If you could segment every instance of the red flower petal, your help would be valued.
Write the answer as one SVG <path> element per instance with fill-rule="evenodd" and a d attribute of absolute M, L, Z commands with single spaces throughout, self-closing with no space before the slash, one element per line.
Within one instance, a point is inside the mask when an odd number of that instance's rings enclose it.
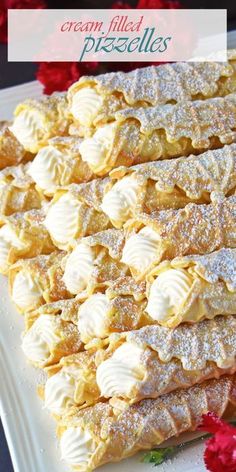
<path fill-rule="evenodd" d="M 138 9 L 177 9 L 181 8 L 181 3 L 177 0 L 139 0 L 136 7 Z"/>
<path fill-rule="evenodd" d="M 0 42 L 4 42 L 4 44 L 7 40 L 7 10 L 6 5 L 4 0 L 0 0 Z"/>
<path fill-rule="evenodd" d="M 65 91 L 76 81 L 83 75 L 87 75 L 92 73 L 96 70 L 98 63 L 83 63 L 79 64 L 75 62 L 42 62 L 39 66 L 36 76 L 39 81 L 44 85 L 44 93 L 50 95 L 56 91 Z"/>
<path fill-rule="evenodd" d="M 67 90 L 70 85 L 74 82 L 78 80 L 80 76 L 79 68 L 77 63 L 68 63 L 60 62 L 58 63 L 50 62 L 48 63 L 41 63 L 39 66 L 36 77 L 44 86 L 44 93 L 50 95 L 56 91 L 63 91 Z"/>
<path fill-rule="evenodd" d="M 7 8 L 12 9 L 43 9 L 47 6 L 45 1 L 43 0 L 6 0 L 7 6 Z"/>

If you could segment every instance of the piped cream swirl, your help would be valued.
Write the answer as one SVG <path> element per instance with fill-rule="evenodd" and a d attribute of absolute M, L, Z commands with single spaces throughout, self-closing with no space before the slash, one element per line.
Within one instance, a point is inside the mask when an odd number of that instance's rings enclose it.
<path fill-rule="evenodd" d="M 42 117 L 38 111 L 29 109 L 25 109 L 16 116 L 12 125 L 9 129 L 23 146 L 27 151 L 34 153 L 38 152 L 39 141 L 42 139 L 45 132 L 45 125 L 43 121 Z"/>
<path fill-rule="evenodd" d="M 151 317 L 153 319 L 157 321 L 167 321 L 180 310 L 188 295 L 193 283 L 193 278 L 186 270 L 180 269 L 168 269 L 157 277 L 151 286 L 146 311 Z"/>
<path fill-rule="evenodd" d="M 79 216 L 80 212 L 81 204 L 77 199 L 68 192 L 63 194 L 60 198 L 49 207 L 44 223 L 52 238 L 58 245 L 62 248 L 72 241 L 76 236 L 80 225 Z"/>
<path fill-rule="evenodd" d="M 109 301 L 105 294 L 99 293 L 92 295 L 80 306 L 78 314 L 78 329 L 80 333 L 82 341 L 86 343 L 95 338 L 102 338 L 107 336 L 108 317 L 109 311 Z"/>
<path fill-rule="evenodd" d="M 58 326 L 56 318 L 52 316 L 48 315 L 41 315 L 35 322 L 32 326 L 26 333 L 23 338 L 22 345 L 23 352 L 30 361 L 39 365 L 39 366 L 43 366 L 47 361 L 50 357 L 53 345 L 60 341 L 60 336 L 58 332 Z"/>
<path fill-rule="evenodd" d="M 14 280 L 12 288 L 12 300 L 20 309 L 25 310 L 29 310 L 35 308 L 39 303 L 42 297 L 42 293 L 36 281 L 34 281 L 30 274 L 27 270 L 22 270 L 18 272 Z"/>
<path fill-rule="evenodd" d="M 110 191 L 105 194 L 101 207 L 102 209 L 116 226 L 121 226 L 131 215 L 132 209 L 136 206 L 138 199 L 139 183 L 132 176 L 127 176 L 122 179 L 115 184 Z"/>
<path fill-rule="evenodd" d="M 143 373 L 140 367 L 140 362 L 144 349 L 129 342 L 126 342 L 118 348 L 111 357 L 111 358 L 104 361 L 98 366 L 96 377 L 97 383 L 100 389 L 102 396 L 107 397 L 119 396 L 124 397 L 129 397 L 131 391 L 143 379 Z"/>
<path fill-rule="evenodd" d="M 95 133 L 92 138 L 85 139 L 81 144 L 79 148 L 80 153 L 82 158 L 89 166 L 93 172 L 97 173 L 107 169 L 108 162 L 109 158 L 109 154 L 111 150 L 115 134 L 116 124 L 110 123 L 98 129 Z"/>
<path fill-rule="evenodd" d="M 82 126 L 89 127 L 92 125 L 94 120 L 97 116 L 103 104 L 103 99 L 97 92 L 94 88 L 88 87 L 84 87 L 75 93 L 72 98 L 71 112 L 73 116 Z"/>
<path fill-rule="evenodd" d="M 90 246 L 84 243 L 79 243 L 76 247 L 67 258 L 63 280 L 69 292 L 73 294 L 77 294 L 85 289 L 90 279 L 93 269 L 94 269 L 95 253 L 94 249 Z"/>
<path fill-rule="evenodd" d="M 60 444 L 61 454 L 61 459 L 66 461 L 67 463 L 71 465 L 84 467 L 85 471 L 88 462 L 91 457 L 91 455 L 95 452 L 96 446 L 95 442 L 92 437 L 88 430 L 84 430 L 80 427 L 69 427 L 64 433 L 61 438 Z"/>
<path fill-rule="evenodd" d="M 31 177 L 38 186 L 40 188 L 48 194 L 53 194 L 55 191 L 57 186 L 64 186 L 68 184 L 68 179 L 66 169 L 66 157 L 59 151 L 51 145 L 46 146 L 40 150 L 30 165 L 28 172 Z"/>
<path fill-rule="evenodd" d="M 149 227 L 144 227 L 146 228 L 141 229 L 138 233 L 133 235 L 127 240 L 123 249 L 122 261 L 130 267 L 141 274 L 146 272 L 150 265 L 155 261 L 157 257 L 160 240 L 159 234 Z"/>
<path fill-rule="evenodd" d="M 62 415 L 64 411 L 76 405 L 76 403 L 74 398 L 76 389 L 76 384 L 79 378 L 80 374 L 80 370 L 74 366 L 67 366 L 62 368 L 59 372 L 49 378 L 46 383 L 45 386 L 44 396 L 45 400 L 45 407 L 49 409 L 52 413 L 58 415 Z"/>

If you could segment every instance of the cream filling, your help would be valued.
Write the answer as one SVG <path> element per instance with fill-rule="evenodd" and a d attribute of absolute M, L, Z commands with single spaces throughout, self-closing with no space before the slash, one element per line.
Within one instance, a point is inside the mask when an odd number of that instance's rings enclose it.
<path fill-rule="evenodd" d="M 94 88 L 88 87 L 84 87 L 75 93 L 72 98 L 71 112 L 73 116 L 82 126 L 89 127 L 92 125 L 94 120 L 97 116 L 103 104 L 103 99 L 97 92 Z"/>
<path fill-rule="evenodd" d="M 62 195 L 59 199 L 49 207 L 44 223 L 52 238 L 54 240 L 62 246 L 65 246 L 75 238 L 77 234 L 80 224 L 79 217 L 81 205 L 81 202 L 80 202 L 68 192 Z"/>
<path fill-rule="evenodd" d="M 151 264 L 155 261 L 157 257 L 160 240 L 159 234 L 149 227 L 145 227 L 136 234 L 132 235 L 126 242 L 123 249 L 122 262 L 126 264 L 130 267 L 141 273 L 145 273 Z"/>
<path fill-rule="evenodd" d="M 58 326 L 55 317 L 48 315 L 41 315 L 35 322 L 32 326 L 26 333 L 23 338 L 22 344 L 22 348 L 24 353 L 29 360 L 35 363 L 42 365 L 50 358 L 52 346 L 60 341 L 60 337 L 57 332 Z"/>
<path fill-rule="evenodd" d="M 68 464 L 76 466 L 86 466 L 90 459 L 96 448 L 95 442 L 92 437 L 90 433 L 86 430 L 84 430 L 80 427 L 69 427 L 64 433 L 61 438 L 60 444 L 61 454 L 61 459 L 66 461 Z"/>
<path fill-rule="evenodd" d="M 105 294 L 97 293 L 89 297 L 80 307 L 78 313 L 78 329 L 80 333 L 82 341 L 86 343 L 87 342 L 94 338 L 102 338 L 107 336 L 107 331 L 109 307 L 109 301 Z"/>
<path fill-rule="evenodd" d="M 151 317 L 153 319 L 157 321 L 167 321 L 172 316 L 178 313 L 184 303 L 193 284 L 193 279 L 187 271 L 182 269 L 169 269 L 159 275 L 152 284 L 151 287 L 146 310 Z"/>
<path fill-rule="evenodd" d="M 89 281 L 94 268 L 95 254 L 94 249 L 90 246 L 84 243 L 79 243 L 76 247 L 67 258 L 63 280 L 65 284 L 68 291 L 73 294 L 77 294 L 86 289 L 87 285 Z"/>
<path fill-rule="evenodd" d="M 141 379 L 140 370 L 140 362 L 144 349 L 129 342 L 126 342 L 118 348 L 111 357 L 111 358 L 104 361 L 97 367 L 96 379 L 102 396 L 107 397 L 119 396 L 124 397 L 129 397 L 131 390 L 138 385 Z"/>
<path fill-rule="evenodd" d="M 20 240 L 16 234 L 12 227 L 7 224 L 5 224 L 0 230 L 0 271 L 4 271 L 8 269 L 8 260 L 10 249 L 13 247 L 20 249 L 24 247 L 24 245 Z"/>
<path fill-rule="evenodd" d="M 96 173 L 106 169 L 107 167 L 107 159 L 111 150 L 115 134 L 115 130 L 117 126 L 116 123 L 111 123 L 100 128 L 96 131 L 92 138 L 85 139 L 81 144 L 79 148 L 80 153 L 83 161 L 87 162 L 92 171 Z"/>
<path fill-rule="evenodd" d="M 62 415 L 64 411 L 76 405 L 74 398 L 75 393 L 76 389 L 76 384 L 80 376 L 80 370 L 74 366 L 68 366 L 62 368 L 59 372 L 52 376 L 48 379 L 45 385 L 44 397 L 45 403 L 45 407 L 49 409 L 52 413 L 58 415 Z"/>
<path fill-rule="evenodd" d="M 35 282 L 28 271 L 24 270 L 20 270 L 17 274 L 14 280 L 12 290 L 12 299 L 15 304 L 21 309 L 32 309 L 38 304 L 41 299 L 42 294 L 40 288 L 36 282 Z"/>
<path fill-rule="evenodd" d="M 132 209 L 136 206 L 138 199 L 138 193 L 140 185 L 135 179 L 130 176 L 126 176 L 115 184 L 110 191 L 105 194 L 101 207 L 103 211 L 107 214 L 109 218 L 113 221 L 121 224 L 128 220 L 132 213 L 131 214 Z"/>
<path fill-rule="evenodd" d="M 55 192 L 57 186 L 61 186 L 69 184 L 66 169 L 66 159 L 64 155 L 53 146 L 49 145 L 41 149 L 36 156 L 30 165 L 28 173 L 34 181 L 43 191 L 47 191 L 48 194 L 51 194 Z"/>
<path fill-rule="evenodd" d="M 9 128 L 10 130 L 27 151 L 34 153 L 38 151 L 38 143 L 43 137 L 45 130 L 43 121 L 42 117 L 38 111 L 29 109 L 25 109 L 15 118 L 11 127 Z"/>

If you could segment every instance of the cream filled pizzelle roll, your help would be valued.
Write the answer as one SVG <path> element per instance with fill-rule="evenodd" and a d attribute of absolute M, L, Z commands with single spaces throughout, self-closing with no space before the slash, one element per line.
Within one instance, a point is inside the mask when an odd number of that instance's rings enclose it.
<path fill-rule="evenodd" d="M 46 195 L 50 196 L 54 194 L 59 186 L 66 186 L 72 183 L 77 183 L 89 181 L 93 176 L 93 174 L 89 167 L 81 158 L 79 152 L 79 147 L 80 139 L 68 136 L 51 138 L 46 146 L 41 148 L 32 162 L 29 167 L 28 173 L 36 184 L 38 189 L 42 191 Z"/>
<path fill-rule="evenodd" d="M 101 398 L 112 399 L 113 404 L 117 399 L 122 399 L 129 403 L 133 403 L 145 398 L 154 398 L 179 388 L 190 386 L 210 378 L 216 378 L 227 373 L 233 374 L 236 370 L 236 359 L 235 334 L 236 320 L 234 315 L 226 317 L 219 317 L 214 320 L 208 320 L 192 326 L 182 325 L 174 330 L 160 326 L 148 326 L 121 334 L 112 334 L 102 348 L 87 350 L 91 355 L 90 367 L 86 366 L 83 376 L 77 378 L 78 388 L 83 389 L 84 377 L 88 376 L 93 384 L 98 386 Z M 85 406 L 86 398 L 82 394 L 76 406 Z M 97 392 L 93 399 L 94 404 L 97 400 Z M 81 355 L 81 365 L 83 365 L 82 354 Z M 92 395 L 89 400 L 92 402 Z"/>
<path fill-rule="evenodd" d="M 93 207 L 82 201 L 79 196 L 81 188 L 75 184 L 71 184 L 67 189 L 58 190 L 55 195 L 47 210 L 44 224 L 48 231 L 55 245 L 60 249 L 68 250 L 73 247 L 76 239 L 93 234 L 106 229 L 111 225 L 106 214 L 98 211 Z"/>
<path fill-rule="evenodd" d="M 28 174 L 29 164 L 20 164 L 16 166 L 7 167 L 0 172 L 0 225 L 4 224 L 4 216 L 9 216 L 14 213 L 27 211 L 33 209 L 39 209 L 44 202 L 44 198 L 38 192 L 32 179 Z"/>
<path fill-rule="evenodd" d="M 236 310 L 236 249 L 224 249 L 205 255 L 196 255 L 176 258 L 171 261 L 165 261 L 152 271 L 148 278 L 148 282 L 147 296 L 148 302 L 146 307 L 146 311 L 153 321 L 164 326 L 172 328 L 183 322 L 197 322 L 204 318 L 212 318 L 219 314 L 235 314 Z"/>
<path fill-rule="evenodd" d="M 114 168 L 121 165 L 129 166 L 145 162 L 188 155 L 192 153 L 198 154 L 208 149 L 220 147 L 224 144 L 230 144 L 235 141 L 236 131 L 236 94 L 231 94 L 223 98 L 219 97 L 206 100 L 187 101 L 174 105 L 170 104 L 161 106 L 141 108 L 132 108 L 116 112 L 114 121 L 98 128 L 91 138 L 86 138 L 80 145 L 81 156 L 95 174 L 102 176 Z"/>
<path fill-rule="evenodd" d="M 152 106 L 174 103 L 185 100 L 193 100 L 197 97 L 201 99 L 216 96 L 224 96 L 236 90 L 235 56 L 235 50 L 230 50 L 228 54 L 228 64 L 210 62 L 202 63 L 177 63 L 162 65 L 157 67 L 153 66 L 134 70 L 128 73 L 120 72 L 99 75 L 95 77 L 83 77 L 70 88 L 68 93 L 69 107 L 80 134 L 85 135 L 91 132 L 99 126 L 112 120 L 116 111 L 129 107 Z"/>
<path fill-rule="evenodd" d="M 66 135 L 69 126 L 68 113 L 68 104 L 65 94 L 55 94 L 41 100 L 29 99 L 17 106 L 14 113 L 14 120 L 9 129 L 21 144 L 25 150 L 35 154 L 44 146 L 46 145 L 49 139 L 55 136 Z"/>
<path fill-rule="evenodd" d="M 236 246 L 235 228 L 236 220 L 236 197 L 234 196 L 222 200 L 220 199 L 208 205 L 199 205 L 190 203 L 183 209 L 154 212 L 150 215 L 143 213 L 135 216 L 134 220 L 129 220 L 126 225 L 126 241 L 123 250 L 121 261 L 129 266 L 133 276 L 137 279 L 141 279 L 151 271 L 155 265 L 166 259 L 170 260 L 178 256 L 182 256 L 194 254 L 206 254 L 224 247 L 235 248 Z"/>
<path fill-rule="evenodd" d="M 5 122 L 0 122 L 0 170 L 4 169 L 5 167 L 18 165 L 22 163 L 32 159 L 34 156 L 27 152 L 22 145 L 10 130 L 11 123 Z"/>
<path fill-rule="evenodd" d="M 90 182 L 74 185 L 70 187 L 77 201 L 85 204 L 107 215 L 111 224 L 117 228 L 121 228 L 129 218 L 134 217 L 136 213 L 141 211 L 148 213 L 159 210 L 184 207 L 188 202 L 207 203 L 218 194 L 227 196 L 235 190 L 236 184 L 236 145 L 232 144 L 216 150 L 206 152 L 198 156 L 182 157 L 178 159 L 147 163 L 129 168 L 122 168 L 114 169 L 110 177 L 95 179 Z M 45 147 L 39 153 L 31 165 L 29 172 L 38 184 L 41 177 L 41 172 L 38 167 L 37 162 L 38 156 L 44 152 Z M 42 169 L 43 175 L 47 171 L 50 160 L 46 159 Z M 46 193 L 52 193 L 53 188 L 49 181 Z M 70 177 L 70 165 L 65 174 Z M 40 186 L 46 187 L 46 182 Z"/>
<path fill-rule="evenodd" d="M 33 210 L 23 213 L 17 213 L 8 217 L 4 217 L 3 221 L 4 223 L 0 230 L 0 273 L 7 273 L 11 265 L 20 259 L 34 257 L 40 254 L 49 254 L 55 250 L 55 248 L 48 232 L 43 224 L 45 216 L 44 211 L 40 210 Z"/>
<path fill-rule="evenodd" d="M 28 360 L 37 367 L 43 368 L 56 363 L 64 356 L 75 353 L 81 350 L 83 346 L 81 342 L 77 328 L 74 324 L 63 320 L 59 317 L 51 315 L 43 314 L 38 317 L 30 329 L 25 332 L 22 339 L 22 349 Z"/>
<path fill-rule="evenodd" d="M 94 293 L 84 301 L 81 304 L 78 310 L 78 329 L 80 333 L 82 341 L 89 346 L 94 344 L 96 346 L 99 339 L 107 338 L 112 333 L 126 331 L 139 328 L 147 324 L 152 323 L 152 319 L 145 313 L 146 302 L 145 298 L 145 284 L 138 284 L 130 277 L 124 277 L 117 280 L 115 291 L 113 285 L 104 293 L 98 292 Z"/>
<path fill-rule="evenodd" d="M 183 432 L 196 430 L 201 420 L 201 416 L 209 411 L 213 412 L 219 416 L 228 417 L 234 411 L 236 402 L 235 390 L 236 382 L 235 375 L 222 377 L 218 380 L 210 380 L 198 386 L 165 395 L 157 399 L 147 399 L 122 410 L 107 403 L 99 403 L 83 410 L 76 409 L 63 418 L 59 423 L 58 434 L 60 441 L 61 456 L 66 462 L 80 472 L 89 472 L 105 463 L 119 461 L 141 450 L 147 450 L 159 445 L 166 440 Z"/>
<path fill-rule="evenodd" d="M 68 292 L 62 279 L 63 273 L 63 258 L 65 257 L 65 253 L 56 251 L 48 255 L 41 255 L 31 259 L 20 260 L 10 268 L 8 275 L 9 275 L 9 288 L 11 297 L 17 308 L 22 313 L 33 310 L 44 304 L 46 302 L 50 302 L 70 298 L 72 295 Z"/>
<path fill-rule="evenodd" d="M 108 229 L 82 239 L 76 242 L 73 249 L 65 259 L 65 266 L 63 280 L 69 292 L 75 295 L 85 291 L 88 297 L 92 293 L 97 289 L 108 286 L 121 277 L 129 274 L 129 268 L 124 264 L 120 262 L 125 239 L 123 231 L 112 229 Z"/>
<path fill-rule="evenodd" d="M 76 406 L 86 407 L 92 404 L 100 398 L 100 391 L 96 381 L 96 366 L 94 360 L 94 356 L 89 352 L 84 351 L 61 358 L 59 363 L 47 368 L 47 372 L 49 376 L 45 384 L 39 387 L 39 393 L 43 398 L 45 407 L 56 417 L 60 417 Z"/>
<path fill-rule="evenodd" d="M 224 249 L 202 256 L 188 256 L 164 262 L 149 274 L 147 288 L 144 282 L 136 282 L 132 277 L 124 276 L 111 283 L 104 294 L 97 291 L 81 302 L 78 312 L 78 326 L 83 342 L 89 346 L 95 344 L 95 339 L 102 339 L 114 332 L 120 332 L 138 329 L 147 325 L 158 324 L 170 328 L 174 328 L 183 322 L 196 323 L 205 318 L 211 319 L 219 315 L 233 315 L 236 311 L 236 249 Z"/>
<path fill-rule="evenodd" d="M 172 390 L 185 386 L 185 380 L 188 386 L 205 379 L 227 373 L 233 373 L 236 369 L 235 331 L 236 323 L 235 315 L 226 317 L 219 317 L 214 320 L 208 320 L 192 326 L 182 325 L 173 330 L 158 325 L 145 327 L 138 330 L 120 334 L 110 335 L 110 343 L 107 350 L 99 350 L 96 357 L 97 369 L 96 378 L 102 397 L 120 397 L 132 402 L 136 402 L 145 397 L 155 397 Z"/>
<path fill-rule="evenodd" d="M 183 157 L 177 159 L 152 162 L 143 164 L 129 168 L 123 167 L 113 170 L 110 174 L 113 180 L 112 185 L 105 187 L 101 208 L 108 216 L 115 227 L 121 227 L 129 218 L 134 217 L 137 211 L 148 213 L 158 210 L 173 208 L 177 209 L 183 207 L 189 202 L 208 203 L 218 193 L 226 196 L 234 191 L 236 184 L 236 145 L 232 144 L 223 148 L 205 152 L 197 156 Z"/>

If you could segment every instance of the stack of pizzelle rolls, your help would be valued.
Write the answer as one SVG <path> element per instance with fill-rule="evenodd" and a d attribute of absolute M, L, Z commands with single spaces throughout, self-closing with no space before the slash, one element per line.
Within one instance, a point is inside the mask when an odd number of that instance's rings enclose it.
<path fill-rule="evenodd" d="M 138 69 L 130 73 L 114 73 L 93 77 L 83 77 L 64 94 L 55 95 L 38 101 L 30 99 L 17 106 L 12 123 L 0 123 L 0 271 L 9 277 L 10 296 L 26 322 L 21 346 L 29 362 L 46 372 L 47 380 L 37 388 L 46 407 L 56 420 L 62 458 L 77 471 L 88 472 L 105 463 L 121 460 L 139 451 L 153 448 L 172 436 L 197 429 L 202 414 L 211 411 L 220 416 L 232 417 L 236 402 L 236 50 L 230 50 L 227 63 L 179 63 Z"/>

